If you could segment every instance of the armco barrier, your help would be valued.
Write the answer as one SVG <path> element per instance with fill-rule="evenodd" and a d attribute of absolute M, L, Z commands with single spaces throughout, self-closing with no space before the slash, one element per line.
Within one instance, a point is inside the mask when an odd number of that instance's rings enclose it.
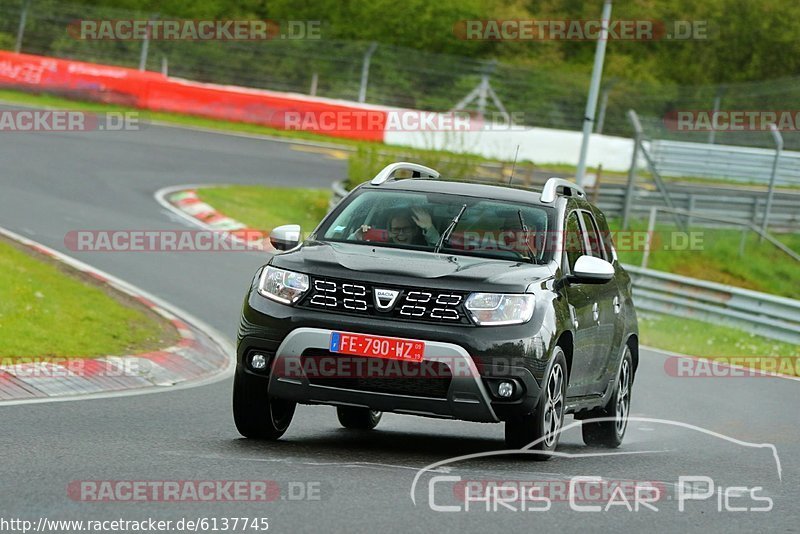
<path fill-rule="evenodd" d="M 728 217 L 758 224 L 762 221 L 766 204 L 766 193 L 762 191 L 740 190 L 721 190 L 698 185 L 691 187 L 670 187 L 670 197 L 676 208 L 697 212 L 710 216 Z M 769 224 L 771 228 L 800 228 L 800 194 L 791 192 L 775 193 L 769 216 Z M 608 217 L 621 217 L 624 209 L 626 186 L 605 183 L 601 188 L 597 204 Z M 663 195 L 658 192 L 636 188 L 634 192 L 631 208 L 635 216 L 646 217 L 653 206 L 666 206 Z M 695 219 L 694 224 L 704 222 Z"/>
<path fill-rule="evenodd" d="M 731 325 L 755 334 L 800 345 L 800 301 L 730 286 L 633 266 L 625 265 L 633 281 L 633 297 L 637 309 Z"/>
<path fill-rule="evenodd" d="M 651 144 L 654 162 L 659 173 L 664 176 L 689 177 L 704 177 L 712 179 L 722 179 L 769 184 L 776 150 L 772 149 L 663 140 L 653 140 Z M 800 152 L 792 151 L 783 151 L 780 156 L 777 172 L 776 183 L 780 185 L 800 185 Z"/>
<path fill-rule="evenodd" d="M 383 142 L 387 111 L 373 106 L 362 106 L 324 99 L 231 86 L 224 86 L 171 78 L 152 72 L 59 59 L 0 51 L 0 85 L 32 90 L 73 95 L 86 99 L 157 111 L 173 112 L 281 128 L 285 128 L 286 113 L 300 113 L 305 120 L 299 122 L 299 129 L 318 132 L 337 137 Z M 369 118 L 356 128 L 348 126 L 347 115 L 369 112 Z"/>

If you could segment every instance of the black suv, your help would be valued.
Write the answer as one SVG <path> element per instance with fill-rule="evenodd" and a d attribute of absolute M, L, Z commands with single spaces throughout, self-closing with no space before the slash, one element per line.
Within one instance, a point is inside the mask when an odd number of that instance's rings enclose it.
<path fill-rule="evenodd" d="M 358 429 L 374 429 L 384 412 L 483 422 L 504 422 L 507 446 L 539 451 L 543 460 L 556 448 L 565 413 L 581 419 L 586 444 L 619 447 L 626 430 L 632 384 L 638 361 L 638 331 L 629 277 L 619 263 L 604 216 L 575 184 L 553 177 L 540 192 L 499 186 L 441 180 L 436 170 L 410 163 L 393 163 L 345 197 L 301 244 L 299 225 L 274 228 L 269 239 L 280 252 L 256 273 L 245 301 L 240 325 L 233 397 L 234 420 L 240 433 L 249 438 L 277 439 L 288 429 L 297 403 L 334 405 L 342 426 Z M 395 179 L 399 173 L 411 173 L 411 179 Z"/>

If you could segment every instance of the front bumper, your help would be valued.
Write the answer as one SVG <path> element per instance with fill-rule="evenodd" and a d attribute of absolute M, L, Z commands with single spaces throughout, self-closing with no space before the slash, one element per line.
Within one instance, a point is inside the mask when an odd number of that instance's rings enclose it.
<path fill-rule="evenodd" d="M 300 402 L 318 404 L 328 404 L 363 407 L 376 410 L 425 416 L 442 417 L 484 422 L 498 422 L 499 418 L 492 409 L 490 396 L 473 361 L 464 349 L 452 344 L 426 341 L 423 361 L 443 363 L 449 367 L 452 378 L 445 398 L 435 398 L 339 388 L 311 382 L 303 370 L 302 354 L 309 349 L 328 349 L 332 330 L 313 328 L 299 328 L 290 333 L 276 351 L 268 386 L 270 395 Z M 290 377 L 273 371 L 277 369 L 294 369 L 299 370 Z M 426 380 L 425 376 L 417 378 L 398 378 L 398 380 Z"/>
<path fill-rule="evenodd" d="M 534 409 L 540 394 L 540 375 L 547 363 L 540 350 L 536 349 L 537 340 L 530 335 L 531 325 L 525 325 L 491 328 L 441 326 L 358 317 L 300 309 L 276 303 L 251 292 L 244 307 L 238 338 L 238 371 L 263 377 L 271 395 L 302 403 L 365 407 L 382 411 L 483 422 L 497 422 L 517 413 L 528 413 Z M 248 366 L 247 355 L 256 350 L 265 352 L 272 358 L 271 369 L 303 369 L 302 360 L 305 352 L 327 350 L 333 330 L 420 340 L 426 343 L 423 362 L 438 362 L 449 367 L 452 378 L 446 392 L 439 398 L 392 392 L 367 391 L 350 387 L 330 386 L 321 381 L 302 375 L 283 376 L 279 373 L 257 373 Z M 511 378 L 521 386 L 521 394 L 512 400 L 498 399 L 496 388 L 499 379 Z M 428 380 L 423 377 L 402 380 Z"/>

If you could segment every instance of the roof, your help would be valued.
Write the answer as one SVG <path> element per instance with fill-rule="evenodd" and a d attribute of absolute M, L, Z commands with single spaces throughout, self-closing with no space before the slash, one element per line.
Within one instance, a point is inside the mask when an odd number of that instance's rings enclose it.
<path fill-rule="evenodd" d="M 364 189 L 377 190 L 409 191 L 413 192 L 455 194 L 479 198 L 484 198 L 530 204 L 544 205 L 540 202 L 541 193 L 500 185 L 493 185 L 443 180 L 431 180 L 415 178 L 389 181 L 377 186 L 370 185 L 368 182 L 362 186 Z"/>

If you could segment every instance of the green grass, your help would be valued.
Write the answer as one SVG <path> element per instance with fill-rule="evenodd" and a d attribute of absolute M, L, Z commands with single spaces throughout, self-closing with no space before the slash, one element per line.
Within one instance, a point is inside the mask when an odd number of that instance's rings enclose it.
<path fill-rule="evenodd" d="M 674 352 L 713 359 L 724 359 L 748 357 L 753 359 L 749 362 L 751 367 L 764 368 L 762 359 L 769 360 L 777 358 L 784 361 L 780 368 L 795 374 L 797 370 L 796 363 L 800 357 L 800 346 L 746 333 L 734 327 L 719 325 L 693 319 L 648 313 L 639 317 L 640 338 L 641 344 Z"/>
<path fill-rule="evenodd" d="M 657 245 L 651 251 L 648 267 L 653 269 L 797 299 L 800 299 L 800 263 L 795 260 L 768 242 L 758 243 L 758 237 L 750 232 L 745 242 L 744 255 L 740 257 L 739 250 L 742 234 L 740 230 L 695 228 L 690 232 L 698 232 L 702 240 L 696 251 L 690 248 L 685 250 L 676 249 L 669 241 L 673 238 L 675 226 L 661 225 L 656 227 Z M 637 247 L 624 246 L 621 235 L 617 239 L 619 257 L 622 262 L 634 265 L 641 265 L 643 251 Z M 780 234 L 777 238 L 794 251 L 800 252 L 800 234 Z M 631 231 L 646 232 L 647 226 L 646 221 L 636 220 L 631 223 Z M 618 228 L 618 221 L 612 221 L 612 230 Z M 682 233 L 675 236 L 678 240 Z"/>
<path fill-rule="evenodd" d="M 39 358 L 94 357 L 108 355 L 122 355 L 160 348 L 177 338 L 175 332 L 164 322 L 159 321 L 152 313 L 130 303 L 122 303 L 97 286 L 49 260 L 35 257 L 8 242 L 0 240 L 0 359 Z"/>
<path fill-rule="evenodd" d="M 299 224 L 305 233 L 311 232 L 317 225 L 327 212 L 330 190 L 253 186 L 224 186 L 220 187 L 203 188 L 196 190 L 199 198 L 211 205 L 220 212 L 246 224 L 251 228 L 267 231 L 283 224 Z"/>

